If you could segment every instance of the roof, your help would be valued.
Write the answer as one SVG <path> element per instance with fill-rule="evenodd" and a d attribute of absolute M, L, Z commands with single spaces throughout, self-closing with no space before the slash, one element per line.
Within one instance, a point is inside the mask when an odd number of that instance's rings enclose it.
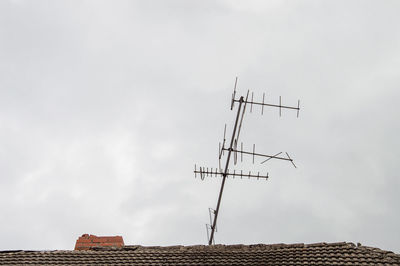
<path fill-rule="evenodd" d="M 127 246 L 119 248 L 111 247 L 95 247 L 90 250 L 30 251 L 0 251 L 0 265 L 22 264 L 37 265 L 92 265 L 96 264 L 105 265 L 228 265 L 400 265 L 400 255 L 392 252 L 345 242 L 340 243 L 292 244 L 279 244 L 267 245 L 263 244 L 249 245 L 178 246 L 162 247 Z"/>

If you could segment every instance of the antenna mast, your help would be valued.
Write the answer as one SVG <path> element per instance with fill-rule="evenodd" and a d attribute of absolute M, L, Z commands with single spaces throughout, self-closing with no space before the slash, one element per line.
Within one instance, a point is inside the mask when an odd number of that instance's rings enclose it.
<path fill-rule="evenodd" d="M 243 154 L 252 156 L 253 165 L 255 156 L 267 158 L 262 163 L 264 163 L 271 159 L 276 159 L 290 161 L 295 168 L 296 166 L 287 152 L 286 153 L 286 157 L 280 157 L 281 152 L 271 156 L 255 152 L 255 144 L 253 144 L 253 152 L 243 151 L 243 143 L 241 143 L 241 149 L 238 150 L 237 145 L 247 104 L 250 104 L 250 113 L 253 109 L 253 105 L 258 105 L 262 107 L 261 114 L 264 114 L 264 106 L 271 107 L 275 107 L 279 108 L 279 114 L 281 117 L 282 109 L 286 109 L 297 110 L 297 117 L 299 116 L 300 104 L 299 100 L 297 107 L 288 106 L 282 105 L 281 97 L 279 97 L 279 105 L 277 104 L 265 103 L 265 93 L 264 92 L 262 102 L 253 102 L 254 94 L 251 94 L 251 100 L 249 100 L 249 91 L 248 91 L 245 99 L 243 95 L 236 99 L 237 76 L 235 80 L 234 90 L 232 94 L 231 106 L 231 110 L 233 110 L 235 103 L 238 103 L 238 108 L 231 138 L 230 143 L 228 148 L 225 147 L 226 124 L 224 130 L 224 138 L 222 144 L 219 145 L 219 169 L 215 168 L 215 170 L 203 167 L 197 168 L 195 164 L 195 169 L 194 171 L 196 178 L 199 173 L 201 180 L 204 180 L 205 176 L 222 176 L 222 181 L 218 198 L 217 205 L 215 210 L 209 208 L 210 216 L 210 225 L 206 225 L 208 240 L 208 244 L 211 245 L 214 243 L 214 236 L 217 226 L 217 220 L 220 208 L 220 205 L 226 179 L 230 176 L 243 178 L 244 177 L 262 179 L 268 180 L 269 176 L 267 175 L 260 175 L 259 171 L 257 175 L 251 174 L 250 170 L 248 174 L 242 172 L 238 173 L 229 171 L 229 167 L 232 151 L 234 154 L 234 164 L 237 165 L 237 154 L 239 153 L 241 157 L 241 161 L 243 161 Z M 224 150 L 228 152 L 226 159 L 224 170 L 221 169 L 221 159 L 224 154 Z M 211 225 L 211 211 L 215 216 Z M 211 235 L 208 234 L 209 227 L 211 230 Z"/>

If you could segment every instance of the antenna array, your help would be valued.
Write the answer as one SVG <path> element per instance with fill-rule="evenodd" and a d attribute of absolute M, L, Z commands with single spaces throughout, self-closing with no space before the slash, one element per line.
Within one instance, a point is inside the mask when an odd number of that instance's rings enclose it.
<path fill-rule="evenodd" d="M 279 152 L 274 155 L 268 155 L 256 152 L 255 149 L 255 144 L 253 144 L 252 151 L 243 150 L 243 141 L 240 145 L 240 149 L 238 149 L 239 138 L 242 126 L 243 120 L 247 105 L 250 105 L 250 113 L 253 113 L 253 105 L 257 106 L 261 106 L 261 116 L 264 112 L 264 107 L 272 107 L 279 108 L 279 116 L 282 116 L 282 109 L 297 110 L 297 118 L 299 115 L 300 105 L 300 101 L 297 102 L 297 107 L 282 105 L 282 96 L 279 97 L 279 104 L 265 103 L 265 93 L 263 93 L 262 102 L 254 101 L 254 92 L 251 93 L 251 101 L 249 98 L 250 91 L 248 89 L 246 96 L 236 97 L 237 91 L 237 76 L 235 80 L 234 90 L 232 94 L 231 105 L 231 110 L 233 110 L 237 102 L 238 108 L 231 138 L 229 146 L 226 146 L 226 125 L 225 123 L 223 141 L 219 143 L 218 152 L 219 164 L 219 168 L 199 167 L 199 168 L 195 165 L 194 173 L 196 178 L 199 173 L 201 181 L 206 177 L 222 177 L 222 181 L 217 203 L 216 210 L 209 208 L 210 224 L 206 224 L 208 243 L 210 245 L 215 243 L 214 235 L 217 230 L 217 220 L 224 187 L 226 179 L 230 176 L 233 178 L 252 178 L 268 180 L 270 174 L 251 173 L 251 171 L 245 172 L 241 169 L 240 172 L 229 170 L 230 161 L 232 153 L 234 158 L 234 165 L 238 164 L 238 155 L 240 155 L 240 161 L 243 162 L 243 155 L 247 155 L 252 157 L 252 163 L 254 164 L 256 156 L 265 159 L 261 164 L 273 159 L 288 161 L 296 168 L 293 160 L 286 151 L 284 157 L 280 156 L 283 152 Z M 227 153 L 224 170 L 221 166 L 221 160 L 225 153 L 226 151 Z M 212 233 L 208 233 L 210 229 Z"/>

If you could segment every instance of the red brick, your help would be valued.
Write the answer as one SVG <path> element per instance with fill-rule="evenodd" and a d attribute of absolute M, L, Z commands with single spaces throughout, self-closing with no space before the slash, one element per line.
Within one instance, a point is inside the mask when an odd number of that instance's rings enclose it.
<path fill-rule="evenodd" d="M 110 236 L 98 237 L 94 235 L 83 234 L 76 242 L 75 249 L 76 250 L 86 250 L 92 247 L 111 246 L 120 247 L 124 246 L 124 244 L 122 236 Z"/>
<path fill-rule="evenodd" d="M 83 238 L 79 238 L 77 241 L 77 242 L 82 243 L 91 243 L 92 241 L 93 240 Z"/>

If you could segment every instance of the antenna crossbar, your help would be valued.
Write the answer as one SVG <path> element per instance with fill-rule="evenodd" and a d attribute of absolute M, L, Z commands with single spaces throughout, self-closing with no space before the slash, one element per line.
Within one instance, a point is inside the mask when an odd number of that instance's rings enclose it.
<path fill-rule="evenodd" d="M 282 108 L 287 109 L 298 110 L 299 112 L 300 108 L 299 106 L 297 107 L 281 105 L 266 103 L 257 102 L 245 100 L 243 103 L 248 103 L 252 105 L 254 104 L 255 105 L 266 106 Z M 233 99 L 234 102 L 239 102 L 240 100 Z"/>
<path fill-rule="evenodd" d="M 261 154 L 253 152 L 248 152 L 240 150 L 234 149 L 233 148 L 231 149 L 234 153 L 235 152 L 242 154 L 246 154 L 255 156 L 266 157 L 272 159 L 286 160 L 287 161 L 293 162 L 293 158 L 292 160 L 289 156 L 289 158 L 281 157 L 274 155 L 269 155 Z M 222 148 L 222 150 L 224 150 L 228 151 L 230 149 L 226 148 Z"/>
<path fill-rule="evenodd" d="M 202 167 L 199 167 L 201 168 L 199 170 L 195 169 L 194 172 L 196 174 L 200 174 L 201 179 L 204 180 L 204 177 L 209 176 L 228 176 L 237 177 L 244 178 L 242 177 L 255 178 L 260 179 L 260 178 L 264 179 L 268 179 L 269 178 L 269 174 L 267 172 L 267 175 L 260 175 L 259 172 L 256 174 L 252 174 L 250 170 L 248 173 L 243 173 L 243 171 L 239 172 L 241 173 L 236 173 L 236 171 L 232 172 L 227 171 L 226 173 L 209 170 L 202 170 L 206 168 Z M 215 215 L 215 210 L 214 213 Z"/>

